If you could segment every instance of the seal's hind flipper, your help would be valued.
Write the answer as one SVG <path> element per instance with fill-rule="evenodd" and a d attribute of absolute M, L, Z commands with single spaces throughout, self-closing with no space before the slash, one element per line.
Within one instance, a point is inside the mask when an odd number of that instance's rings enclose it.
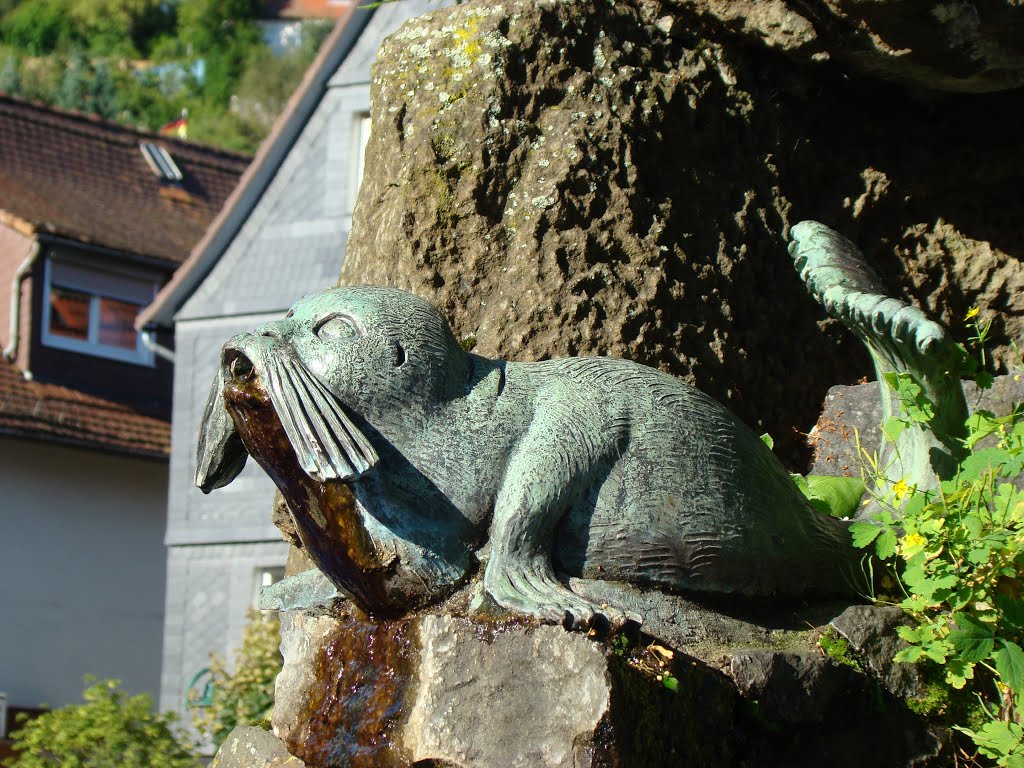
<path fill-rule="evenodd" d="M 828 312 L 849 327 L 865 344 L 873 359 L 881 388 L 887 373 L 910 374 L 934 405 L 935 417 L 926 424 L 915 424 L 902 433 L 890 456 L 883 454 L 883 465 L 893 482 L 903 480 L 924 490 L 936 487 L 936 475 L 943 477 L 953 472 L 962 453 L 967 408 L 958 376 L 960 352 L 947 329 L 907 302 L 887 295 L 880 279 L 865 261 L 859 249 L 847 239 L 818 222 L 806 221 L 792 227 L 789 250 L 796 267 L 809 290 Z M 887 416 L 900 413 L 900 403 L 882 389 L 883 413 Z"/>

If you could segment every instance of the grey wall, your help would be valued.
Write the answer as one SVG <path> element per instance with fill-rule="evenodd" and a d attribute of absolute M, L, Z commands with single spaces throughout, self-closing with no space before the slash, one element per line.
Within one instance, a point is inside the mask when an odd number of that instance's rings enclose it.
<path fill-rule="evenodd" d="M 169 546 L 161 708 L 181 710 L 187 682 L 206 664 L 211 650 L 226 655 L 238 645 L 258 570 L 285 563 L 287 548 L 269 521 L 274 487 L 252 460 L 231 485 L 205 496 L 193 487 L 195 440 L 221 345 L 232 335 L 283 315 L 300 296 L 334 285 L 340 271 L 356 198 L 359 125 L 369 110 L 370 67 L 383 38 L 406 20 L 450 1 L 406 0 L 378 8 L 351 52 L 331 78 L 325 94 L 279 170 L 230 245 L 196 291 L 175 315 L 176 358 L 167 542 Z"/>
<path fill-rule="evenodd" d="M 167 464 L 109 455 L 59 445 L 0 437 L 0 485 L 2 489 L 0 558 L 0 691 L 8 692 L 10 706 L 62 705 L 81 701 L 83 674 L 122 679 L 126 691 L 156 694 L 159 685 L 166 554 L 163 545 Z"/>

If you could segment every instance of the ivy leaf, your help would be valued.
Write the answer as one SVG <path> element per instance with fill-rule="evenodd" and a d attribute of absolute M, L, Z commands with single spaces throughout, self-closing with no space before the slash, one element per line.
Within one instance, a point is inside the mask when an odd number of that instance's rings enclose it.
<path fill-rule="evenodd" d="M 974 678 L 974 663 L 965 661 L 961 659 L 954 658 L 946 661 L 946 682 L 950 684 L 954 689 L 961 690 L 966 684 L 966 680 Z"/>
<path fill-rule="evenodd" d="M 1000 466 L 1006 458 L 1006 452 L 998 448 L 987 448 L 974 452 L 966 457 L 961 464 L 961 470 L 960 477 L 962 481 L 971 481 L 979 477 L 984 473 L 989 472 Z"/>
<path fill-rule="evenodd" d="M 1002 681 L 1008 685 L 1016 692 L 1024 692 L 1024 651 L 1015 642 L 1003 641 L 1004 646 L 995 655 L 996 669 Z"/>
<path fill-rule="evenodd" d="M 974 376 L 974 380 L 978 387 L 983 390 L 992 388 L 994 381 L 994 375 L 990 372 L 986 370 L 978 370 Z"/>
<path fill-rule="evenodd" d="M 958 628 L 950 631 L 948 638 L 950 643 L 958 653 L 961 659 L 967 662 L 977 662 L 985 660 L 991 655 L 994 648 L 994 638 L 992 628 L 980 622 L 966 614 L 957 614 L 956 621 Z"/>

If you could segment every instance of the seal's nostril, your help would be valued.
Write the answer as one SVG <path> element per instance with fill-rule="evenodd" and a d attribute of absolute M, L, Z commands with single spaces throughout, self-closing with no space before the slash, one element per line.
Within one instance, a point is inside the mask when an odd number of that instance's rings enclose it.
<path fill-rule="evenodd" d="M 259 335 L 261 336 L 278 339 L 282 338 L 280 334 L 277 330 L 269 328 L 264 328 L 259 331 Z"/>
<path fill-rule="evenodd" d="M 252 374 L 253 370 L 253 366 L 250 360 L 242 354 L 236 354 L 231 360 L 229 364 L 229 372 L 233 378 L 244 378 Z"/>

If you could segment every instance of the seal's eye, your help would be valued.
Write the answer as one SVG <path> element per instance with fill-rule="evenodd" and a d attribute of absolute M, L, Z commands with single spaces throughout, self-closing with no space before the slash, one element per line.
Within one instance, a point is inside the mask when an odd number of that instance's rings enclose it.
<path fill-rule="evenodd" d="M 350 339 L 362 334 L 353 319 L 345 315 L 336 314 L 328 317 L 323 320 L 315 327 L 314 332 L 320 339 L 326 341 Z"/>

